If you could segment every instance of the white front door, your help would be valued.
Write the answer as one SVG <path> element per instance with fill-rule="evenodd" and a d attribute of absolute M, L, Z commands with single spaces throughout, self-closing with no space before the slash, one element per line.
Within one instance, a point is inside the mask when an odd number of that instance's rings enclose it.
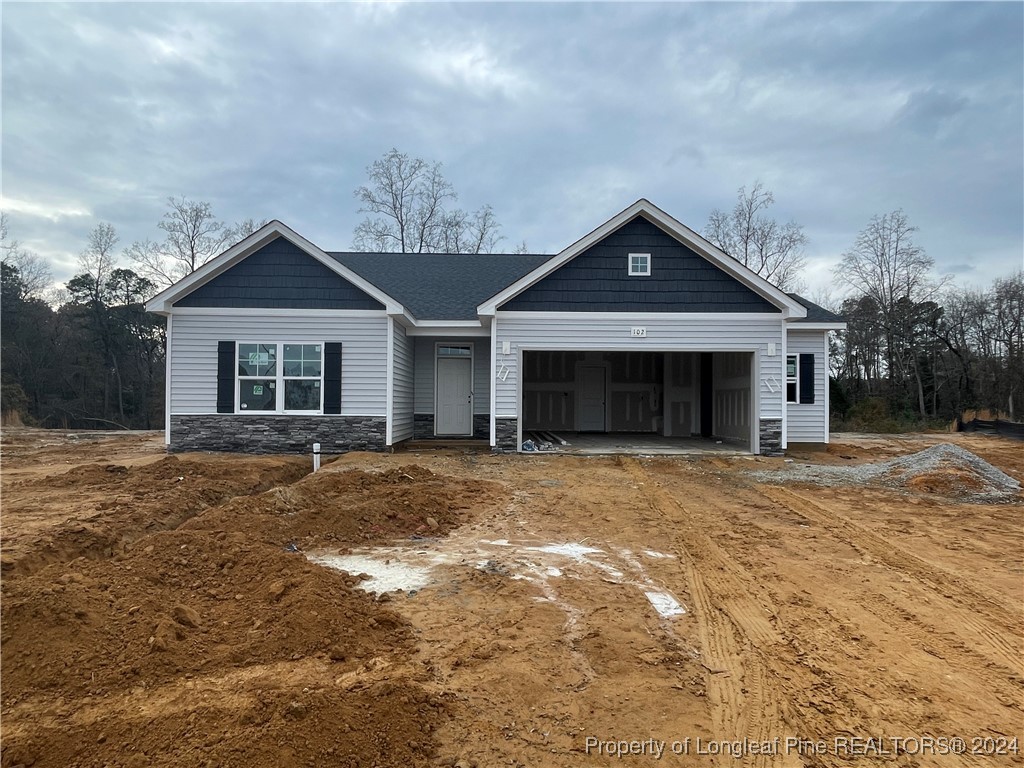
<path fill-rule="evenodd" d="M 473 425 L 472 359 L 468 357 L 440 357 L 436 358 L 437 368 L 437 385 L 435 431 L 436 435 L 473 435 Z"/>
<path fill-rule="evenodd" d="M 578 430 L 585 432 L 606 432 L 606 419 L 605 391 L 606 369 L 602 366 L 582 366 L 580 369 Z"/>

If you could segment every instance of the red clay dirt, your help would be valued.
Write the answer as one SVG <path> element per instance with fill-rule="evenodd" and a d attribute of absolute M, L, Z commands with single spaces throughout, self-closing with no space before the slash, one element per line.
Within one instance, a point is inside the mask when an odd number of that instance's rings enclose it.
<path fill-rule="evenodd" d="M 1022 765 L 1009 745 L 1024 732 L 1024 504 L 966 504 L 956 498 L 962 478 L 925 478 L 903 490 L 754 482 L 745 470 L 785 467 L 781 459 L 494 456 L 432 450 L 416 454 L 348 454 L 307 476 L 306 459 L 196 454 L 166 457 L 158 434 L 88 435 L 12 430 L 3 435 L 2 765 L 70 766 L 275 765 L 406 766 L 580 766 L 654 763 L 650 754 L 620 758 L 589 746 L 593 740 L 726 745 L 791 738 L 825 741 L 826 749 L 738 755 L 663 755 L 667 763 L 699 766 Z M 909 453 L 940 440 L 954 440 L 1019 480 L 1024 472 L 1021 444 L 982 436 L 840 437 L 827 451 L 797 455 L 797 461 L 850 465 Z M 378 544 L 403 563 L 436 558 L 428 587 L 374 597 L 358 588 L 360 577 L 309 563 L 303 550 L 372 552 Z M 910 754 L 850 753 L 836 738 L 910 738 L 926 735 L 961 737 L 980 754 Z M 686 608 L 682 615 L 663 616 L 643 591 L 664 590 Z"/>

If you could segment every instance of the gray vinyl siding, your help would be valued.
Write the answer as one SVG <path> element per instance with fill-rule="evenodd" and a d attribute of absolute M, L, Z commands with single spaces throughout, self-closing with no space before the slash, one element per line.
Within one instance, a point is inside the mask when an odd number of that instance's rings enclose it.
<path fill-rule="evenodd" d="M 638 216 L 501 306 L 502 311 L 679 312 L 749 312 L 779 313 L 778 308 L 714 264 L 665 232 L 642 216 Z M 646 276 L 628 276 L 628 257 L 630 253 L 650 253 L 651 274 Z"/>
<path fill-rule="evenodd" d="M 257 342 L 325 343 L 329 341 L 342 342 L 342 415 L 362 415 L 385 416 L 386 409 L 387 317 L 383 312 L 364 315 L 335 315 L 299 312 L 290 316 L 174 314 L 171 343 L 172 372 L 170 386 L 170 411 L 174 415 L 216 413 L 217 343 L 222 340 Z"/>
<path fill-rule="evenodd" d="M 435 414 L 435 345 L 440 342 L 456 344 L 472 343 L 474 351 L 473 366 L 474 414 L 488 414 L 490 402 L 490 341 L 488 337 L 478 336 L 464 339 L 433 337 L 415 337 L 415 414 Z"/>
<path fill-rule="evenodd" d="M 200 286 L 175 303 L 179 307 L 213 307 L 384 310 L 382 304 L 283 237 L 278 237 L 229 269 Z"/>
<path fill-rule="evenodd" d="M 814 379 L 814 404 L 787 403 L 787 442 L 810 442 L 821 443 L 827 440 L 826 428 L 828 415 L 826 411 L 826 393 L 828 350 L 827 340 L 829 332 L 821 330 L 802 331 L 791 328 L 788 333 L 787 342 L 787 354 L 815 354 Z"/>
<path fill-rule="evenodd" d="M 724 314 L 720 318 L 688 317 L 684 314 L 635 320 L 625 315 L 622 320 L 583 313 L 546 314 L 541 316 L 512 312 L 499 312 L 496 319 L 497 348 L 495 377 L 497 417 L 517 417 L 518 355 L 520 349 L 691 351 L 756 351 L 760 362 L 759 381 L 759 418 L 781 418 L 784 401 L 784 371 L 781 353 L 782 321 L 774 315 L 737 317 Z M 645 338 L 631 338 L 629 329 L 634 326 L 643 326 L 648 330 Z M 496 375 L 503 365 L 509 370 L 504 382 Z M 510 354 L 502 354 L 500 350 L 503 341 L 510 341 Z M 776 355 L 768 356 L 768 343 L 775 343 Z"/>
<path fill-rule="evenodd" d="M 408 336 L 405 328 L 399 322 L 393 322 L 393 354 L 394 358 L 393 381 L 393 412 L 390 416 L 392 428 L 391 437 L 392 444 L 411 438 L 414 430 L 414 340 Z"/>

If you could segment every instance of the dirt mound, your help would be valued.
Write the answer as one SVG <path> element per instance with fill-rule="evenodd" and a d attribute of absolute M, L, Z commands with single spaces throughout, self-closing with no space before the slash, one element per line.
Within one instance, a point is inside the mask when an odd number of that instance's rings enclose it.
<path fill-rule="evenodd" d="M 1021 486 L 1019 482 L 975 454 L 959 446 L 950 444 L 940 444 L 910 455 L 897 458 L 883 463 L 886 470 L 886 482 L 942 495 L 980 500 L 998 501 L 1012 499 L 1020 492 Z"/>
<path fill-rule="evenodd" d="M 911 476 L 902 483 L 907 487 L 918 492 L 954 497 L 982 494 L 988 490 L 984 482 L 977 475 L 952 468 L 924 472 Z"/>
<path fill-rule="evenodd" d="M 377 682 L 357 691 L 326 687 L 318 689 L 284 690 L 269 688 L 222 694 L 211 700 L 196 696 L 185 706 L 148 710 L 133 717 L 104 716 L 89 725 L 47 722 L 31 735 L 5 733 L 2 766 L 32 765 L 36 768 L 82 764 L 130 766 L 231 765 L 259 767 L 326 765 L 350 768 L 369 766 L 416 766 L 436 763 L 435 731 L 444 716 L 445 702 L 408 683 Z M 88 763 L 78 762 L 88 754 Z"/>
<path fill-rule="evenodd" d="M 942 443 L 911 454 L 869 464 L 842 466 L 795 464 L 784 470 L 755 471 L 750 474 L 762 482 L 806 482 L 829 486 L 874 484 L 906 489 L 978 503 L 1001 503 L 1017 500 L 1021 490 L 1021 483 L 975 454 L 958 445 Z"/>
<path fill-rule="evenodd" d="M 151 535 L 130 555 L 107 561 L 80 560 L 48 568 L 30 577 L 5 580 L 2 631 L 5 700 L 32 690 L 52 688 L 98 695 L 127 685 L 156 683 L 185 673 L 210 673 L 227 668 L 319 655 L 350 662 L 379 653 L 381 648 L 403 648 L 407 638 L 403 620 L 351 586 L 356 579 L 309 564 L 302 555 L 250 541 L 246 535 L 175 531 Z"/>
<path fill-rule="evenodd" d="M 493 483 L 436 475 L 429 470 L 415 465 L 405 465 L 379 473 L 356 470 L 325 469 L 289 486 L 272 490 L 253 498 L 237 499 L 188 522 L 183 528 L 190 530 L 245 530 L 258 539 L 276 546 L 296 545 L 302 548 L 348 544 L 381 543 L 412 535 L 439 536 L 468 521 L 472 511 L 496 498 L 501 487 Z"/>
<path fill-rule="evenodd" d="M 5 728 L 2 764 L 69 765 L 87 753 L 92 764 L 169 765 L 189 764 L 391 766 L 422 765 L 436 758 L 434 731 L 446 716 L 445 703 L 422 690 L 409 623 L 385 603 L 354 587 L 360 578 L 311 564 L 292 543 L 318 540 L 344 546 L 426 532 L 437 536 L 468 519 L 471 509 L 492 498 L 496 485 L 435 475 L 422 467 L 406 466 L 380 473 L 329 469 L 299 480 L 306 466 L 275 457 L 207 461 L 172 457 L 136 467 L 97 462 L 59 475 L 57 486 L 39 485 L 37 494 L 56 487 L 113 503 L 93 521 L 63 525 L 47 539 L 55 563 L 36 556 L 32 568 L 9 569 L 2 584 L 4 607 L 0 627 L 4 666 L 3 705 Z M 68 560 L 59 556 L 76 550 L 90 555 Z M 150 532 L 150 526 L 170 527 L 185 520 L 178 529 Z"/>
<path fill-rule="evenodd" d="M 5 554 L 1 564 L 5 574 L 12 571 L 31 572 L 53 562 L 72 560 L 80 556 L 95 558 L 110 557 L 145 534 L 174 528 L 203 510 L 237 496 L 247 496 L 296 481 L 309 471 L 308 461 L 287 457 L 263 457 L 253 461 L 238 460 L 231 457 L 203 458 L 169 456 L 137 467 L 98 462 L 77 467 L 63 474 L 13 483 L 4 493 L 5 512 L 18 513 L 20 505 L 27 502 L 38 504 L 40 492 L 49 497 L 72 500 L 68 510 L 70 519 L 50 530 L 46 536 L 20 552 L 16 542 L 5 541 Z"/>

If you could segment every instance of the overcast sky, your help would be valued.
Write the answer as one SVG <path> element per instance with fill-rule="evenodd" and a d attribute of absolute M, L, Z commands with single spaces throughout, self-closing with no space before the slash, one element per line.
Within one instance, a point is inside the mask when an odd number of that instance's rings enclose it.
<path fill-rule="evenodd" d="M 442 164 L 466 208 L 492 204 L 510 248 L 524 239 L 533 252 L 557 252 L 642 196 L 695 229 L 702 229 L 712 208 L 731 208 L 738 188 L 760 179 L 775 195 L 774 217 L 802 223 L 809 238 L 806 281 L 813 296 L 831 281 L 831 269 L 872 215 L 903 207 L 938 267 L 966 285 L 982 286 L 1024 264 L 1024 10 L 1023 3 L 617 4 L 364 4 L 132 3 L 2 3 L 2 193 L 13 237 L 50 260 L 58 280 L 72 275 L 89 231 L 100 221 L 115 224 L 123 244 L 160 234 L 156 227 L 170 195 L 209 201 L 219 219 L 278 218 L 326 250 L 349 250 L 359 216 L 353 190 L 365 180 L 365 167 L 392 147 Z"/>

